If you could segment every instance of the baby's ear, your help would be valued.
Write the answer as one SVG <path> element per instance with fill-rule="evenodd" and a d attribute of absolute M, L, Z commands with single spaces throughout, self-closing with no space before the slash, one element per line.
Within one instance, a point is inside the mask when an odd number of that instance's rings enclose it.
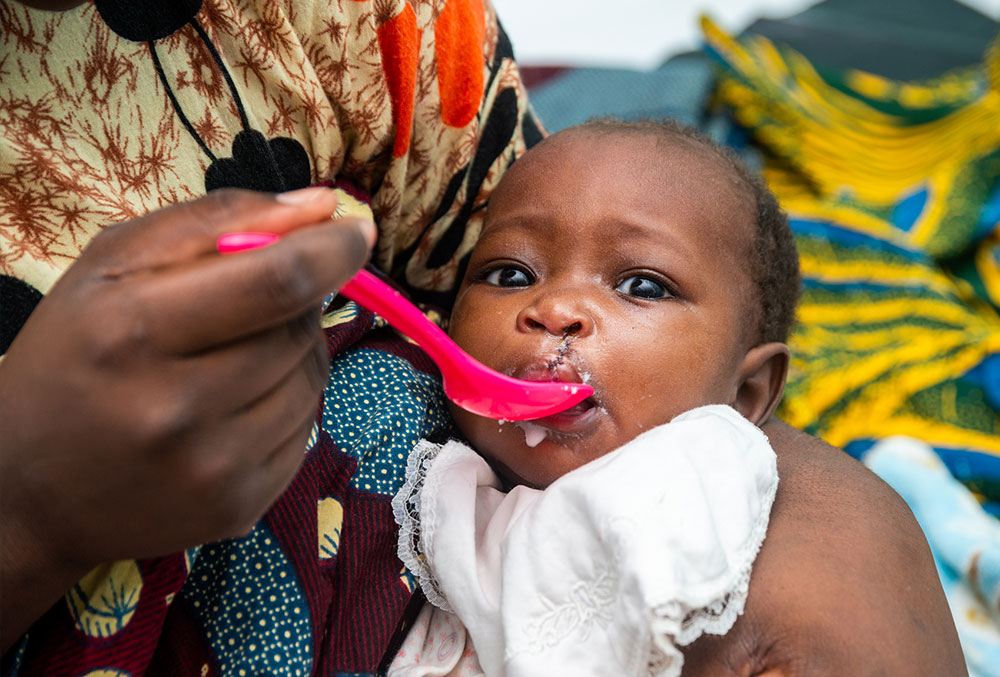
<path fill-rule="evenodd" d="M 731 406 L 747 419 L 759 426 L 768 420 L 780 402 L 784 389 L 789 363 L 789 350 L 786 344 L 778 342 L 772 342 L 755 346 L 748 351 L 742 363 L 736 395 Z"/>

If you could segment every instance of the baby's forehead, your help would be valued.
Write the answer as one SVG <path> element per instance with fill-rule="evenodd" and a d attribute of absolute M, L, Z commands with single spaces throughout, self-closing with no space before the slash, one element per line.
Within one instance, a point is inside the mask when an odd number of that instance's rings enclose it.
<path fill-rule="evenodd" d="M 586 126 L 567 129 L 547 138 L 512 165 L 497 188 L 487 208 L 483 237 L 489 241 L 511 227 L 518 230 L 527 228 L 536 234 L 550 235 L 568 202 L 574 216 L 587 211 L 601 218 L 574 220 L 570 226 L 579 237 L 602 237 L 610 251 L 618 245 L 622 222 L 640 225 L 646 237 L 659 238 L 662 232 L 665 242 L 678 242 L 679 237 L 688 252 L 707 252 L 728 275 L 738 270 L 752 278 L 751 255 L 757 233 L 757 198 L 753 188 L 727 157 L 707 143 L 680 135 L 643 130 L 591 128 Z"/>
<path fill-rule="evenodd" d="M 656 204 L 659 208 L 684 207 L 715 213 L 726 210 L 727 227 L 751 236 L 756 223 L 757 199 L 753 188 L 731 160 L 710 143 L 671 129 L 619 127 L 588 124 L 560 131 L 542 141 L 513 165 L 502 179 L 488 208 L 487 218 L 524 201 L 534 199 L 540 183 L 557 184 L 569 191 L 580 190 L 581 184 L 570 180 L 582 174 L 606 178 L 609 191 L 626 189 L 633 204 Z M 630 185 L 622 185 L 621 176 L 628 176 Z M 593 188 L 593 181 L 584 185 Z"/>
<path fill-rule="evenodd" d="M 660 176 L 666 181 L 694 172 L 700 177 L 710 180 L 713 186 L 727 185 L 752 211 L 755 200 L 752 188 L 731 160 L 719 149 L 708 142 L 669 128 L 665 129 L 583 125 L 562 130 L 546 138 L 515 163 L 501 180 L 498 190 L 502 190 L 540 163 L 583 163 L 595 171 L 620 171 L 622 164 L 630 165 L 632 169 Z M 622 152 L 608 153 L 607 148 L 614 148 Z M 521 185 L 520 189 L 528 189 L 531 185 Z"/>
<path fill-rule="evenodd" d="M 655 127 L 580 126 L 560 131 L 545 141 L 553 143 L 557 151 L 566 154 L 579 153 L 582 147 L 612 145 L 629 150 L 635 162 L 654 166 L 662 172 L 689 172 L 695 170 L 738 187 L 748 199 L 752 198 L 750 188 L 739 172 L 721 150 L 708 142 L 669 127 Z M 600 162 L 602 157 L 613 165 L 612 156 L 596 153 L 594 160 Z"/>

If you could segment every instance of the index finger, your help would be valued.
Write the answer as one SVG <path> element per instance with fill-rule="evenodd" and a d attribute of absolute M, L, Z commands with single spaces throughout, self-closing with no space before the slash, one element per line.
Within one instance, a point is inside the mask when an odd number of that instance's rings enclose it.
<path fill-rule="evenodd" d="M 104 275 L 117 277 L 173 265 L 214 253 L 216 241 L 220 235 L 234 231 L 262 231 L 282 235 L 295 229 L 328 220 L 337 208 L 336 192 L 329 188 L 318 186 L 287 193 L 271 194 L 233 189 L 213 191 L 203 198 L 170 206 L 139 218 L 107 229 L 92 244 L 90 254 L 101 258 Z"/>
<path fill-rule="evenodd" d="M 218 255 L 203 257 L 186 265 L 167 268 L 138 280 L 138 304 L 143 331 L 160 349 L 172 354 L 192 354 L 248 337 L 300 316 L 352 277 L 367 259 L 370 244 L 360 219 L 344 218 L 290 232 L 272 245 L 227 256 Z"/>

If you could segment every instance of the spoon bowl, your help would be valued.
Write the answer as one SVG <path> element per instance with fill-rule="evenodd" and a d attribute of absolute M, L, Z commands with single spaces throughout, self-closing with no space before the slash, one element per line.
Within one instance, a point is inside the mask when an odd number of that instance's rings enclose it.
<path fill-rule="evenodd" d="M 486 366 L 466 353 L 439 328 L 425 317 L 423 313 L 394 289 L 367 271 L 361 270 L 339 290 L 342 295 L 379 314 L 398 330 L 415 341 L 440 368 L 445 395 L 463 409 L 484 417 L 511 421 L 542 418 L 570 408 L 593 394 L 593 387 L 579 383 L 525 381 L 504 375 Z"/>

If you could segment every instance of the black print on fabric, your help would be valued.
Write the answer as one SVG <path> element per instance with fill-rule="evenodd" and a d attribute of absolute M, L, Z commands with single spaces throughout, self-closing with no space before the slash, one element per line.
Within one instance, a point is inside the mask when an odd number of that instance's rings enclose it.
<path fill-rule="evenodd" d="M 216 159 L 210 166 L 205 175 L 206 190 L 230 187 L 244 188 L 260 191 L 279 192 L 293 188 L 301 188 L 309 185 L 311 178 L 309 158 L 303 146 L 293 139 L 282 137 L 267 140 L 261 132 L 250 129 L 239 132 L 233 141 L 232 157 Z"/>
<path fill-rule="evenodd" d="M 311 184 L 311 172 L 308 154 L 299 142 L 291 138 L 279 137 L 268 140 L 262 133 L 251 128 L 239 92 L 221 56 L 196 18 L 202 4 L 202 0 L 95 0 L 98 12 L 110 29 L 127 40 L 147 43 L 157 74 L 180 121 L 211 162 L 205 174 L 205 192 L 228 187 L 273 192 L 280 192 L 305 187 Z M 222 74 L 234 99 L 242 129 L 234 139 L 230 157 L 217 157 L 200 136 L 181 107 L 157 52 L 155 41 L 170 35 L 189 24 L 205 45 Z"/>
<path fill-rule="evenodd" d="M 201 8 L 202 0 L 173 0 L 166 2 L 159 0 L 95 0 L 96 9 L 110 29 L 123 38 L 136 42 L 149 42 L 169 36 L 192 20 Z"/>
<path fill-rule="evenodd" d="M 30 284 L 8 275 L 0 275 L 0 355 L 5 354 L 16 336 L 42 298 L 42 294 Z"/>

